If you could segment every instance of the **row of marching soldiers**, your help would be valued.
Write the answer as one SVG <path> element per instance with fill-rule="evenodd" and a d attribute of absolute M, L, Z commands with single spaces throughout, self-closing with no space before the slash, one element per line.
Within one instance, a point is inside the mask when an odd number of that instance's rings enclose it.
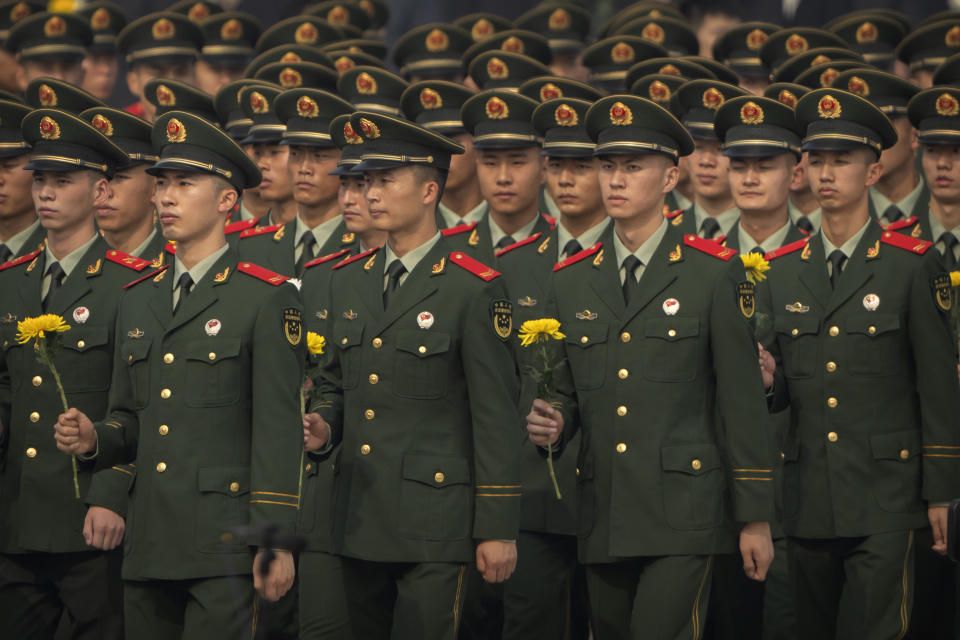
<path fill-rule="evenodd" d="M 255 59 L 215 96 L 168 76 L 142 82 L 142 120 L 55 76 L 27 78 L 24 95 L 0 100 L 0 253 L 0 444 L 0 618 L 15 638 L 126 637 L 481 638 L 698 638 L 953 637 L 957 571 L 945 556 L 948 505 L 960 485 L 955 291 L 960 213 L 960 90 L 956 90 L 960 18 L 947 14 L 913 30 L 889 11 L 853 14 L 823 30 L 740 24 L 715 44 L 716 61 L 695 56 L 691 29 L 665 5 L 638 4 L 605 27 L 606 37 L 576 54 L 590 17 L 573 5 L 544 4 L 524 30 L 490 15 L 414 29 L 392 51 L 403 78 L 384 69 L 385 47 L 334 23 L 363 9 L 347 1 L 280 22 L 243 45 L 230 15 L 154 14 L 131 23 L 115 38 L 136 75 L 222 53 Z M 82 24 L 68 14 L 23 15 L 6 38 L 22 64 L 86 52 Z M 884 70 L 896 58 L 912 64 L 913 83 Z M 204 43 L 205 24 L 215 19 L 224 42 Z"/>

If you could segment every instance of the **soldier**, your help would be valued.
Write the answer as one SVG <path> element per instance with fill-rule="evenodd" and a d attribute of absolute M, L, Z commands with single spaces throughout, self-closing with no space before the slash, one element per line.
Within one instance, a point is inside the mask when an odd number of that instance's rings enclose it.
<path fill-rule="evenodd" d="M 87 19 L 92 32 L 92 41 L 87 50 L 87 54 L 82 63 L 83 75 L 82 87 L 99 99 L 105 101 L 111 97 L 118 79 L 119 61 L 117 46 L 117 34 L 126 24 L 126 16 L 121 8 L 108 0 L 99 0 L 87 4 L 77 11 Z"/>
<path fill-rule="evenodd" d="M 954 15 L 940 20 L 925 23 L 919 26 L 901 40 L 895 51 L 898 60 L 909 66 L 910 81 L 922 90 L 933 86 L 933 75 L 938 66 L 951 56 L 960 52 L 960 17 Z"/>
<path fill-rule="evenodd" d="M 763 22 L 745 22 L 729 30 L 713 44 L 713 57 L 734 71 L 739 77 L 738 86 L 754 95 L 762 96 L 766 88 L 770 83 L 770 70 L 764 66 L 759 54 L 769 35 L 779 30 L 779 25 Z"/>
<path fill-rule="evenodd" d="M 553 3 L 541 3 L 517 18 L 515 27 L 546 34 L 552 55 L 549 66 L 554 75 L 578 81 L 586 81 L 589 72 L 579 59 L 590 32 L 591 14 L 586 8 L 570 2 L 555 2 Z"/>
<path fill-rule="evenodd" d="M 81 84 L 83 76 L 81 63 L 92 40 L 92 33 L 86 20 L 73 14 L 40 12 L 32 14 L 13 25 L 5 43 L 7 49 L 16 53 L 18 62 L 23 70 L 21 89 L 32 80 L 39 77 L 53 77 L 77 85 Z"/>
<path fill-rule="evenodd" d="M 262 25 L 254 16 L 241 12 L 219 12 L 203 20 L 199 23 L 204 39 L 195 68 L 195 80 L 197 88 L 213 96 L 225 85 L 243 78 L 245 69 L 254 52 L 254 46 L 262 31 Z"/>
<path fill-rule="evenodd" d="M 864 61 L 885 71 L 893 73 L 896 60 L 894 51 L 910 30 L 910 22 L 906 16 L 896 11 L 880 9 L 855 11 L 836 18 L 825 25 L 826 29 L 844 39 L 850 48 L 863 56 Z"/>
<path fill-rule="evenodd" d="M 811 183 L 823 209 L 823 228 L 803 246 L 786 247 L 769 255 L 772 264 L 761 297 L 764 383 L 772 391 L 771 410 L 791 407 L 791 424 L 784 446 L 784 520 L 800 638 L 859 637 L 864 639 L 902 637 L 908 628 L 913 594 L 914 530 L 931 524 L 934 551 L 946 553 L 946 501 L 952 499 L 960 477 L 953 452 L 960 451 L 960 441 L 955 418 L 960 410 L 960 395 L 948 319 L 951 302 L 949 281 L 931 244 L 884 230 L 869 217 L 868 187 L 880 178 L 880 152 L 896 143 L 896 129 L 876 106 L 854 94 L 832 88 L 810 91 L 797 104 L 798 123 L 805 129 Z"/>
<path fill-rule="evenodd" d="M 606 94 L 620 92 L 627 89 L 626 82 L 628 71 L 636 64 L 652 59 L 669 57 L 667 50 L 658 44 L 638 36 L 622 35 L 603 39 L 586 48 L 582 55 L 582 64 L 588 68 L 589 72 L 587 83 Z"/>
<path fill-rule="evenodd" d="M 19 124 L 31 109 L 27 106 L 3 99 L 0 103 L 0 265 L 34 251 L 41 247 L 46 234 L 37 217 L 31 192 L 32 175 L 23 169 L 29 161 L 29 147 L 24 140 Z"/>
<path fill-rule="evenodd" d="M 118 350 L 108 417 L 95 425 L 76 407 L 61 416 L 56 427 L 58 448 L 77 455 L 91 454 L 98 469 L 119 461 L 137 460 L 140 466 L 132 495 L 132 513 L 123 568 L 126 636 L 140 638 L 201 637 L 250 637 L 256 632 L 258 603 L 253 593 L 273 602 L 285 593 L 294 579 L 294 563 L 290 551 L 275 550 L 275 559 L 265 567 L 267 536 L 243 537 L 236 527 L 269 525 L 292 532 L 298 507 L 299 401 L 305 355 L 299 295 L 284 277 L 240 259 L 224 240 L 224 222 L 240 190 L 259 181 L 258 171 L 240 148 L 211 123 L 183 111 L 170 111 L 154 123 L 153 146 L 161 159 L 148 171 L 157 176 L 156 200 L 165 237 L 177 242 L 176 261 L 127 285 L 117 319 Z"/>
<path fill-rule="evenodd" d="M 356 112 L 351 119 L 352 130 L 363 135 L 363 161 L 356 167 L 367 174 L 367 201 L 376 226 L 389 234 L 386 248 L 359 254 L 337 265 L 332 280 L 326 335 L 330 346 L 320 386 L 320 397 L 310 408 L 307 448 L 322 453 L 339 444 L 334 542 L 341 547 L 347 601 L 356 638 L 451 638 L 456 634 L 463 603 L 464 573 L 472 561 L 489 583 L 506 581 L 515 567 L 521 489 L 516 473 L 516 381 L 509 343 L 512 333 L 512 308 L 498 273 L 451 247 L 435 227 L 435 212 L 450 154 L 462 151 L 458 144 L 409 122 L 370 112 Z"/>
<path fill-rule="evenodd" d="M 109 248 L 94 227 L 94 209 L 108 191 L 107 178 L 127 155 L 86 122 L 61 110 L 38 109 L 24 117 L 22 127 L 24 139 L 32 146 L 30 162 L 22 168 L 32 172 L 34 205 L 48 234 L 43 247 L 5 264 L 0 273 L 0 315 L 4 316 L 0 373 L 0 415 L 5 463 L 0 479 L 3 497 L 0 503 L 0 615 L 6 632 L 17 638 L 53 638 L 62 615 L 71 638 L 122 638 L 122 610 L 119 544 L 123 536 L 130 470 L 107 468 L 96 473 L 89 464 L 80 463 L 73 476 L 71 461 L 53 451 L 48 429 L 63 408 L 58 381 L 69 401 L 95 417 L 105 416 L 115 348 L 114 330 L 119 288 L 150 264 Z M 18 322 L 44 313 L 59 315 L 72 327 L 55 358 L 59 382 L 38 357 L 31 343 L 17 344 Z"/>
<path fill-rule="evenodd" d="M 549 68 L 543 63 L 529 56 L 500 50 L 490 50 L 478 54 L 469 60 L 468 73 L 472 84 L 483 90 L 490 90 L 497 89 L 507 91 L 517 91 L 522 84 L 533 78 L 549 75 Z"/>
<path fill-rule="evenodd" d="M 155 118 L 160 116 L 171 110 L 180 110 L 187 111 L 214 123 L 218 121 L 213 101 L 213 97 L 209 94 L 198 89 L 194 85 L 170 79 L 154 78 L 144 85 L 144 99 L 152 106 Z"/>
<path fill-rule="evenodd" d="M 33 14 L 45 11 L 47 4 L 43 2 L 16 0 L 6 0 L 0 4 L 0 90 L 18 94 L 26 83 L 23 74 L 23 70 L 17 61 L 15 52 L 8 50 L 5 44 L 11 28 L 18 22 Z"/>
<path fill-rule="evenodd" d="M 262 181 L 257 187 L 257 192 L 261 200 L 269 205 L 269 211 L 261 219 L 263 225 L 284 224 L 296 218 L 297 204 L 293 197 L 293 192 L 287 165 L 289 154 L 289 146 L 281 144 L 285 127 L 278 118 L 275 109 L 275 101 L 282 91 L 279 87 L 250 86 L 240 90 L 239 95 L 240 104 L 248 118 L 253 121 L 247 136 L 241 143 L 250 146 L 252 153 L 251 158 L 255 162 L 262 177 Z"/>
<path fill-rule="evenodd" d="M 467 31 L 452 24 L 433 23 L 419 26 L 409 31 L 398 39 L 392 51 L 392 60 L 403 76 L 413 83 L 425 80 L 440 80 L 456 83 L 462 82 L 464 77 L 461 57 L 473 42 Z"/>
<path fill-rule="evenodd" d="M 627 95 L 603 98 L 591 107 L 584 121 L 600 158 L 600 183 L 607 210 L 614 223 L 595 244 L 556 265 L 547 308 L 557 313 L 565 339 L 563 351 L 569 364 L 557 386 L 561 409 L 538 397 L 526 420 L 531 440 L 540 447 L 555 446 L 554 456 L 578 456 L 581 518 L 580 561 L 585 564 L 594 638 L 700 638 L 709 597 L 712 555 L 736 549 L 736 523 L 745 523 L 738 536 L 745 570 L 750 578 L 763 581 L 773 554 L 769 525 L 774 506 L 767 415 L 760 376 L 752 373 L 757 358 L 756 343 L 747 321 L 754 311 L 753 289 L 735 252 L 678 229 L 662 217 L 663 199 L 677 181 L 676 159 L 693 151 L 693 140 L 678 120 L 653 102 Z M 581 451 L 567 450 L 569 439 L 582 428 L 584 445 Z"/>

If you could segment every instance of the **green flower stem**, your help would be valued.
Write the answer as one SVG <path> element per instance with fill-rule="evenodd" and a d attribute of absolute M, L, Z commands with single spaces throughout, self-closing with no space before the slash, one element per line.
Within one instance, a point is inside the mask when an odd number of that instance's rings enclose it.
<path fill-rule="evenodd" d="M 45 339 L 38 338 L 42 345 L 39 349 L 43 359 L 46 363 L 54 378 L 63 408 L 65 414 L 69 408 L 61 378 L 53 362 L 53 356 Z M 71 459 L 73 485 L 76 499 L 80 500 L 77 459 L 74 454 Z"/>
<path fill-rule="evenodd" d="M 552 371 L 549 361 L 549 355 L 547 350 L 546 343 L 540 346 L 539 351 L 542 367 L 540 379 L 538 383 L 538 396 L 549 403 L 552 396 L 552 391 L 551 387 L 552 379 Z M 547 448 L 547 463 L 549 473 L 557 500 L 562 500 L 562 495 L 560 491 L 553 462 L 553 447 L 550 443 Z"/>

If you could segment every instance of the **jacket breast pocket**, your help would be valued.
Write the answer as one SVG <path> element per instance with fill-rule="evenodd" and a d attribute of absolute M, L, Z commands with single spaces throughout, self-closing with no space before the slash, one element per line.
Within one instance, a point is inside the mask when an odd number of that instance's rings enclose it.
<path fill-rule="evenodd" d="M 719 450 L 715 445 L 704 443 L 665 446 L 661 448 L 662 485 L 665 517 L 668 525 L 677 530 L 692 530 L 708 528 L 718 525 L 722 519 L 724 481 Z"/>
<path fill-rule="evenodd" d="M 110 328 L 103 326 L 78 325 L 61 336 L 62 351 L 58 359 L 63 366 L 58 367 L 65 389 L 69 392 L 88 392 L 105 391 L 109 388 L 113 361 L 113 354 L 110 345 Z"/>
<path fill-rule="evenodd" d="M 336 347 L 338 348 L 342 379 L 341 383 L 344 389 L 351 389 L 357 387 L 360 372 L 362 349 L 356 348 L 361 345 L 365 326 L 355 321 L 337 323 L 334 328 L 334 336 Z"/>
<path fill-rule="evenodd" d="M 196 407 L 211 407 L 231 405 L 238 401 L 242 385 L 240 356 L 242 343 L 240 337 L 191 342 L 186 347 L 186 405 Z"/>
<path fill-rule="evenodd" d="M 143 409 L 149 403 L 150 389 L 150 365 L 147 360 L 152 344 L 151 340 L 140 339 L 122 343 L 120 350 L 120 359 L 126 364 L 132 392 L 135 409 Z"/>
<path fill-rule="evenodd" d="M 777 335 L 777 340 L 781 353 L 784 373 L 787 378 L 811 378 L 817 369 L 818 351 L 817 339 L 820 326 L 820 318 L 801 314 L 792 313 L 788 315 L 775 315 L 774 320 L 774 329 Z"/>
<path fill-rule="evenodd" d="M 469 465 L 465 458 L 424 454 L 408 454 L 403 457 L 400 493 L 398 532 L 402 537 L 423 540 L 457 540 L 465 538 L 470 534 L 473 515 L 473 499 Z"/>
<path fill-rule="evenodd" d="M 248 549 L 246 543 L 232 532 L 234 528 L 246 525 L 249 519 L 250 467 L 211 467 L 198 469 L 198 481 L 199 497 L 197 501 L 196 526 L 196 542 L 199 551 L 209 553 L 235 553 Z"/>
<path fill-rule="evenodd" d="M 899 370 L 899 364 L 906 356 L 902 352 L 905 346 L 900 338 L 900 318 L 898 314 L 873 312 L 852 316 L 846 319 L 845 328 L 849 337 L 847 355 L 850 371 L 855 374 L 863 376 L 887 376 L 897 374 Z"/>
<path fill-rule="evenodd" d="M 571 324 L 565 338 L 567 355 L 576 388 L 582 390 L 593 390 L 601 387 L 605 379 L 606 357 L 608 337 L 608 324 L 590 321 Z"/>
<path fill-rule="evenodd" d="M 700 343 L 700 321 L 698 317 L 666 317 L 647 319 L 644 324 L 644 360 L 643 374 L 646 379 L 656 382 L 689 382 L 695 379 L 698 372 Z"/>
<path fill-rule="evenodd" d="M 435 399 L 446 396 L 450 369 L 450 359 L 448 355 L 451 344 L 451 334 L 414 329 L 403 329 L 396 333 L 396 348 L 398 352 L 395 361 L 394 379 L 393 383 L 395 392 L 398 396 L 416 399 Z"/>
<path fill-rule="evenodd" d="M 871 448 L 875 464 L 872 485 L 875 497 L 879 505 L 884 511 L 896 513 L 907 513 L 921 510 L 920 494 L 922 478 L 921 461 L 922 448 L 919 430 L 911 429 L 897 432 L 871 435 L 870 440 Z"/>

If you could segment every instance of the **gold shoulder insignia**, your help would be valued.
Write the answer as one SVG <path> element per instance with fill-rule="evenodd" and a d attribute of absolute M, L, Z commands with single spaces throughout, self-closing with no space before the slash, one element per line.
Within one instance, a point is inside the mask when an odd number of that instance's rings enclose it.
<path fill-rule="evenodd" d="M 683 213 L 680 213 L 680 214 L 676 216 L 671 220 L 671 224 L 674 226 L 678 226 L 682 224 L 683 218 Z"/>
<path fill-rule="evenodd" d="M 478 246 L 479 242 L 479 236 L 475 228 L 471 233 L 467 243 L 471 246 Z"/>
<path fill-rule="evenodd" d="M 873 247 L 868 248 L 866 255 L 867 259 L 873 259 L 878 257 L 879 253 L 880 245 L 880 241 L 878 240 Z"/>
<path fill-rule="evenodd" d="M 911 233 L 911 237 L 916 238 L 920 238 L 922 231 L 920 224 L 918 224 L 912 229 Z"/>
<path fill-rule="evenodd" d="M 341 240 L 341 244 L 349 244 L 355 242 L 355 233 L 349 232 L 342 235 Z"/>
<path fill-rule="evenodd" d="M 94 275 L 100 272 L 102 265 L 102 259 L 98 258 L 96 262 L 88 266 L 86 270 L 86 275 Z"/>
<path fill-rule="evenodd" d="M 367 261 L 364 266 L 364 270 L 369 271 L 372 267 L 376 259 L 376 253 L 373 253 Z"/>
<path fill-rule="evenodd" d="M 812 251 L 809 243 L 805 245 L 805 246 L 801 254 L 801 260 L 805 261 L 809 261 Z"/>
<path fill-rule="evenodd" d="M 215 275 L 214 279 L 214 283 L 221 283 L 227 280 L 230 271 L 230 267 L 226 267 L 223 271 Z"/>
<path fill-rule="evenodd" d="M 27 272 L 31 272 L 36 267 L 39 257 L 40 256 L 37 256 L 31 261 L 26 270 Z"/>
<path fill-rule="evenodd" d="M 157 268 L 163 266 L 164 256 L 164 252 L 162 249 L 159 254 L 151 263 L 151 268 Z"/>
<path fill-rule="evenodd" d="M 442 257 L 440 262 L 433 265 L 431 272 L 432 275 L 437 275 L 443 273 L 445 269 L 446 262 L 446 258 Z"/>
<path fill-rule="evenodd" d="M 275 241 L 279 241 L 280 240 L 284 237 L 285 233 L 285 224 L 284 226 L 280 226 L 280 227 L 276 232 L 273 237 Z"/>
<path fill-rule="evenodd" d="M 604 255 L 604 250 L 600 249 L 593 261 L 593 266 L 597 267 L 601 265 L 603 261 Z"/>
<path fill-rule="evenodd" d="M 548 248 L 550 241 L 550 237 L 548 236 L 540 246 L 539 245 L 538 250 L 537 250 L 539 254 L 543 254 Z"/>
<path fill-rule="evenodd" d="M 669 255 L 669 262 L 674 263 L 678 262 L 682 260 L 682 248 L 680 244 L 677 244 L 675 250 L 671 251 Z"/>

